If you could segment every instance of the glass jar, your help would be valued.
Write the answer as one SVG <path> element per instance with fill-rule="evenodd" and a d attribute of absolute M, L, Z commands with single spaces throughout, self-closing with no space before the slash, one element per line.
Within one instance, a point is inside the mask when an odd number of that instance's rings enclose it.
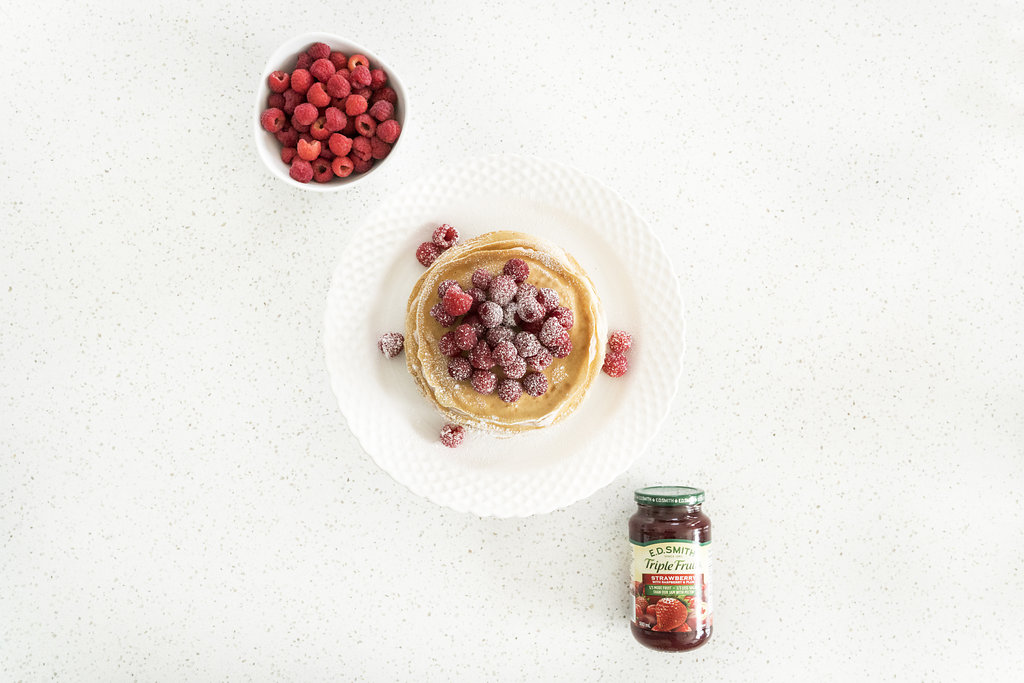
<path fill-rule="evenodd" d="M 649 648 L 666 651 L 684 651 L 699 647 L 710 638 L 712 631 L 710 552 L 710 519 L 700 510 L 705 498 L 704 490 L 679 486 L 653 486 L 636 490 L 634 496 L 638 509 L 629 520 L 629 537 L 632 548 L 632 607 L 631 629 L 635 639 Z"/>

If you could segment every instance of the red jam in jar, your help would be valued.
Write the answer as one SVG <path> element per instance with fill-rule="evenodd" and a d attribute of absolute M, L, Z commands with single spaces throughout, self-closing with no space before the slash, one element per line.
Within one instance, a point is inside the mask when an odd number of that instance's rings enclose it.
<path fill-rule="evenodd" d="M 634 496 L 638 506 L 637 512 L 629 519 L 629 537 L 632 549 L 632 608 L 631 629 L 636 640 L 649 648 L 666 651 L 684 651 L 699 647 L 711 637 L 712 619 L 710 558 L 710 519 L 700 510 L 705 498 L 704 490 L 679 486 L 653 486 L 636 490 Z"/>

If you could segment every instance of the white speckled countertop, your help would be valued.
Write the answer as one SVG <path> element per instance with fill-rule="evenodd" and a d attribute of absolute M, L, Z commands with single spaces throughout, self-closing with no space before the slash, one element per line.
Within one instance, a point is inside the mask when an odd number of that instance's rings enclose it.
<path fill-rule="evenodd" d="M 1015 3 L 784 2 L 763 10 L 746 3 L 513 3 L 484 15 L 457 3 L 401 2 L 395 7 L 270 3 L 59 3 L 43 0 L 0 7 L 9 101 L 0 154 L 0 660 L 1 680 L 732 681 L 847 680 L 1009 680 L 1024 667 L 1024 354 L 1024 10 Z M 391 189 L 451 158 L 500 151 L 533 153 L 571 163 L 618 187 L 651 223 L 673 254 L 689 309 L 686 370 L 670 421 L 632 470 L 589 499 L 547 516 L 502 521 L 452 513 L 410 495 L 375 467 L 350 435 L 330 393 L 321 350 L 321 315 L 332 266 L 360 221 Z M 417 125 L 398 160 L 350 192 L 321 196 L 287 189 L 264 169 L 250 142 L 254 81 L 270 52 L 291 35 L 317 28 L 347 35 L 393 61 L 411 92 Z M 626 526 L 633 487 L 659 482 L 706 487 L 716 542 L 716 633 L 708 646 L 687 656 L 652 653 L 632 642 L 625 616 Z"/>

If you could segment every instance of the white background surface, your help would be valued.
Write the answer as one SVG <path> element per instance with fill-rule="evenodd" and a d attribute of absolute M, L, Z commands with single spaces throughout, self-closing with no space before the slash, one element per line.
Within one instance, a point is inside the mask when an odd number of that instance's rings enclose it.
<path fill-rule="evenodd" d="M 1020 489 L 1024 479 L 1024 229 L 1024 11 L 1012 3 L 782 3 L 769 10 L 717 3 L 512 4 L 477 14 L 460 3 L 338 4 L 49 3 L 20 1 L 0 8 L 7 102 L 0 166 L 0 352 L 0 679 L 9 680 L 762 680 L 1008 680 L 1024 666 L 1024 517 Z M 377 469 L 352 439 L 330 395 L 321 349 L 321 316 L 332 266 L 343 249 L 359 248 L 358 221 L 396 187 L 454 157 L 502 150 L 544 155 L 576 165 L 617 186 L 664 238 L 678 269 L 688 310 L 687 366 L 671 420 L 631 471 L 588 500 L 541 518 L 494 520 L 453 513 L 413 497 Z M 250 145 L 253 80 L 270 52 L 289 36 L 312 28 L 333 31 L 373 47 L 400 69 L 415 107 L 403 153 L 372 181 L 329 197 L 287 189 L 264 169 Z M 625 617 L 626 525 L 633 487 L 660 482 L 704 486 L 715 533 L 717 609 L 712 643 L 689 656 L 650 653 L 631 641 Z"/>

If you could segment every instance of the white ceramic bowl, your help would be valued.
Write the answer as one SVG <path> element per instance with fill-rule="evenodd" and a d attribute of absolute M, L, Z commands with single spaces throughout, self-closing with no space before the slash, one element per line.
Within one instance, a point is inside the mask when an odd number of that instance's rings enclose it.
<path fill-rule="evenodd" d="M 296 188 L 318 192 L 330 192 L 343 189 L 373 174 L 393 158 L 406 134 L 406 121 L 408 109 L 408 100 L 406 92 L 395 71 L 374 52 L 340 36 L 328 33 L 312 32 L 297 36 L 285 42 L 270 56 L 259 79 L 253 116 L 253 126 L 256 149 L 267 168 L 284 182 Z M 298 55 L 317 42 L 323 42 L 349 56 L 353 54 L 362 54 L 369 58 L 372 68 L 381 68 L 387 73 L 389 86 L 395 90 L 398 98 L 395 117 L 402 129 L 402 134 L 392 147 L 392 151 L 385 159 L 376 161 L 368 172 L 359 174 L 354 173 L 346 178 L 335 178 L 326 183 L 300 183 L 290 177 L 289 168 L 280 158 L 281 145 L 273 135 L 260 126 L 260 115 L 267 106 L 267 99 L 270 93 L 266 77 L 275 70 L 292 70 Z"/>

